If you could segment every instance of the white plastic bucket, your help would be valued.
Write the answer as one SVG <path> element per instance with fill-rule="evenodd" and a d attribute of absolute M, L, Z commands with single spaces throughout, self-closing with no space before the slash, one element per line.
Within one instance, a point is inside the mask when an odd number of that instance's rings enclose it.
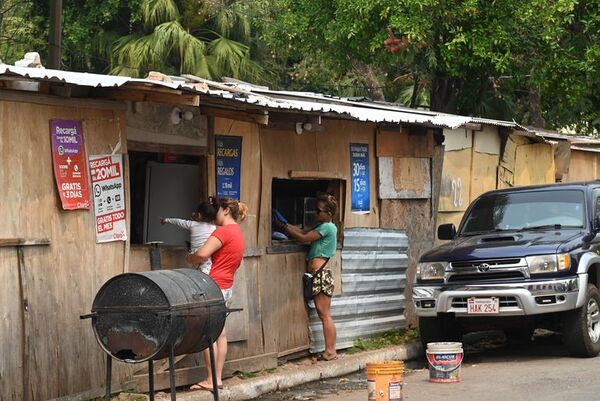
<path fill-rule="evenodd" d="M 464 353 L 462 347 L 462 343 L 458 342 L 437 342 L 433 343 L 428 343 L 426 353 L 429 364 L 430 382 L 445 383 L 460 382 L 460 371 Z"/>

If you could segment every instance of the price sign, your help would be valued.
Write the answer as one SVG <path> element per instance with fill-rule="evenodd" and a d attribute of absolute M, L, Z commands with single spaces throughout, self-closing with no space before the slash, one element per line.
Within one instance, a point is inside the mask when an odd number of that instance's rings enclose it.
<path fill-rule="evenodd" d="M 67 210 L 80 209 L 90 209 L 90 198 L 88 178 L 86 166 L 86 157 L 81 122 L 74 120 L 64 120 L 54 119 L 50 121 L 50 128 L 54 173 L 63 209 Z"/>
<path fill-rule="evenodd" d="M 218 197 L 230 197 L 236 199 L 240 199 L 240 188 L 242 141 L 242 137 L 236 136 L 216 136 L 215 140 L 216 150 L 216 188 Z"/>
<path fill-rule="evenodd" d="M 370 182 L 369 159 L 369 144 L 364 144 L 350 143 L 351 175 L 351 206 L 352 212 L 359 213 L 369 213 L 370 209 Z"/>
<path fill-rule="evenodd" d="M 118 154 L 111 155 L 91 155 L 89 158 L 89 166 L 93 190 L 94 204 L 94 208 L 96 223 L 96 235 L 97 243 L 101 243 L 115 241 L 125 241 L 127 238 L 127 229 L 125 209 L 125 202 L 122 155 Z"/>

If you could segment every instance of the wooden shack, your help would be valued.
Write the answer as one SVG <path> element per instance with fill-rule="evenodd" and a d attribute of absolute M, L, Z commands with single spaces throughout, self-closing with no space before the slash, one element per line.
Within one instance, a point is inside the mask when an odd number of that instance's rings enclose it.
<path fill-rule="evenodd" d="M 304 270 L 305 246 L 277 237 L 270 226 L 273 206 L 285 212 L 295 225 L 309 224 L 315 194 L 323 190 L 338 196 L 340 208 L 334 219 L 340 233 L 338 254 L 331 262 L 340 299 L 351 285 L 356 294 L 347 303 L 370 298 L 369 318 L 381 317 L 389 325 L 373 324 L 370 332 L 415 323 L 409 298 L 418 255 L 432 246 L 438 194 L 443 221 L 452 221 L 476 193 L 497 186 L 497 179 L 514 185 L 537 179 L 518 170 L 531 154 L 538 158 L 537 142 L 529 149 L 517 134 L 504 137 L 487 127 L 475 133 L 469 129 L 451 133 L 445 156 L 442 147 L 442 129 L 464 126 L 471 118 L 299 94 L 281 93 L 236 85 L 226 85 L 188 77 L 188 81 L 156 81 L 23 68 L 0 65 L 0 146 L 2 190 L 0 209 L 6 220 L 0 229 L 0 279 L 4 284 L 0 302 L 1 376 L 1 400 L 83 400 L 103 394 L 105 354 L 99 349 L 89 323 L 78 318 L 89 310 L 94 296 L 106 279 L 124 272 L 148 271 L 153 264 L 165 269 L 185 267 L 185 234 L 159 224 L 159 217 L 186 217 L 198 201 L 226 189 L 248 204 L 250 215 L 242 225 L 246 240 L 246 251 L 242 267 L 237 274 L 232 307 L 244 309 L 227 319 L 230 346 L 225 372 L 250 371 L 276 367 L 279 360 L 306 354 L 311 346 L 309 319 L 301 294 L 300 278 Z M 99 243 L 94 210 L 63 210 L 57 189 L 48 123 L 57 119 L 79 121 L 87 155 L 122 155 L 127 240 Z M 146 366 L 119 364 L 113 366 L 113 388 L 146 390 Z M 197 382 L 204 372 L 199 354 L 177 357 L 177 386 Z M 405 238 L 401 244 L 391 243 L 393 265 L 378 267 L 379 235 L 390 239 Z M 235 180 L 224 182 L 218 168 L 224 166 L 222 144 L 231 144 Z M 345 254 L 345 235 L 374 237 L 372 244 Z M 166 364 L 158 361 L 155 368 L 156 388 L 168 387 Z M 371 260 L 357 274 L 343 270 L 355 256 Z M 350 317 L 341 312 L 339 318 L 351 324 L 366 319 L 364 311 Z M 454 184 L 453 177 L 460 177 L 468 187 Z M 363 277 L 371 281 L 362 289 L 357 287 Z M 513 175 L 498 173 L 499 163 Z M 380 307 L 377 301 L 386 297 L 390 301 Z"/>

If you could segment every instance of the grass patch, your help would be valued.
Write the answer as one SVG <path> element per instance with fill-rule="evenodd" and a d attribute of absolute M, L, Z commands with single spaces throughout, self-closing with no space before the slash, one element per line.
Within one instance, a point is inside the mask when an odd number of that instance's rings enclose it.
<path fill-rule="evenodd" d="M 402 345 L 419 338 L 419 334 L 418 329 L 394 329 L 366 338 L 360 338 L 354 341 L 353 347 L 347 350 L 346 353 L 351 354 L 370 350 L 374 350 L 396 345 Z"/>

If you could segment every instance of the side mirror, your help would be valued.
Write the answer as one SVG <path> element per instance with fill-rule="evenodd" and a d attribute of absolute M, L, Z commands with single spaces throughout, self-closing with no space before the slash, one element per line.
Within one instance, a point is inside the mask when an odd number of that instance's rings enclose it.
<path fill-rule="evenodd" d="M 443 240 L 451 240 L 455 238 L 457 233 L 455 225 L 453 223 L 449 223 L 447 224 L 443 224 L 437 227 L 437 235 L 438 239 Z"/>
<path fill-rule="evenodd" d="M 600 214 L 597 214 L 594 218 L 592 222 L 592 226 L 590 232 L 584 235 L 583 239 L 582 237 L 583 242 L 587 243 L 592 241 L 597 235 L 600 231 Z"/>

